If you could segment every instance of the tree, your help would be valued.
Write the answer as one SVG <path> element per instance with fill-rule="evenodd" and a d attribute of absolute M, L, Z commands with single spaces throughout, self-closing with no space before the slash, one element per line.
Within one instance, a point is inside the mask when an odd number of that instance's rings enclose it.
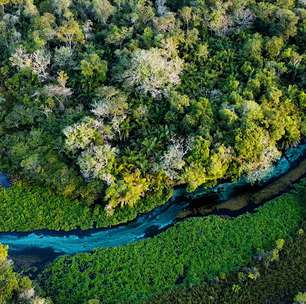
<path fill-rule="evenodd" d="M 294 304 L 304 304 L 306 301 L 306 292 L 302 293 L 304 292 L 299 292 L 294 298 Z"/>
<path fill-rule="evenodd" d="M 123 41 L 130 36 L 132 32 L 130 28 L 124 27 L 119 27 L 115 25 L 112 25 L 105 39 L 105 41 L 109 44 L 111 44 L 119 46 L 119 48 L 121 48 Z"/>
<path fill-rule="evenodd" d="M 107 67 L 107 63 L 106 61 L 101 59 L 98 54 L 94 53 L 90 53 L 85 59 L 81 60 L 80 65 L 81 74 L 83 77 L 83 84 L 84 84 L 89 88 L 95 88 L 102 84 L 106 79 Z"/>
<path fill-rule="evenodd" d="M 108 184 L 112 183 L 114 179 L 111 174 L 111 170 L 115 160 L 116 149 L 112 147 L 108 144 L 96 146 L 93 145 L 81 153 L 81 154 L 78 158 L 77 162 L 80 168 L 82 174 L 85 179 L 99 179 L 104 181 Z"/>
<path fill-rule="evenodd" d="M 208 48 L 208 44 L 206 43 L 201 43 L 203 44 L 198 44 L 197 49 L 196 55 L 196 59 L 197 59 L 201 62 L 202 62 L 207 59 L 209 52 Z"/>
<path fill-rule="evenodd" d="M 110 215 L 113 214 L 114 210 L 117 206 L 123 206 L 127 205 L 133 207 L 145 193 L 149 186 L 149 182 L 146 178 L 142 178 L 139 170 L 138 169 L 131 173 L 125 173 L 122 179 L 113 183 L 107 188 L 106 192 L 106 196 L 105 198 L 107 202 L 106 210 Z"/>
<path fill-rule="evenodd" d="M 96 132 L 96 127 L 100 127 L 96 125 L 98 124 L 97 123 L 94 119 L 87 117 L 80 122 L 67 127 L 63 130 L 63 132 L 66 138 L 65 143 L 65 149 L 69 152 L 75 153 L 80 150 L 82 150 L 86 148 L 93 142 L 97 135 Z"/>
<path fill-rule="evenodd" d="M 213 181 L 213 182 L 225 176 L 233 157 L 233 152 L 231 147 L 227 147 L 223 145 L 219 145 L 218 148 L 217 146 L 213 152 L 212 150 L 207 168 L 207 170 L 208 180 Z"/>
<path fill-rule="evenodd" d="M 235 140 L 236 142 L 235 147 L 237 150 L 240 159 L 241 165 L 241 171 L 247 175 L 250 181 L 254 182 L 261 179 L 263 175 L 270 167 L 275 160 L 280 157 L 280 153 L 277 149 L 274 142 L 269 138 L 269 134 L 262 128 L 253 123 L 249 123 L 244 129 L 240 129 L 239 134 L 238 131 Z"/>
<path fill-rule="evenodd" d="M 166 0 L 156 0 L 155 3 L 158 15 L 160 16 L 164 16 L 168 11 L 168 8 L 166 6 Z"/>
<path fill-rule="evenodd" d="M 82 44 L 85 42 L 85 38 L 83 33 L 77 21 L 76 21 L 72 19 L 67 20 L 69 21 L 64 21 L 64 22 L 58 29 L 56 34 L 58 39 L 63 42 L 67 43 L 67 45 L 71 48 L 73 44 L 77 44 L 78 43 Z"/>
<path fill-rule="evenodd" d="M 173 32 L 176 26 L 176 21 L 175 16 L 174 14 L 169 12 L 169 13 L 160 17 L 156 17 L 153 19 L 153 23 L 155 30 L 159 33 L 166 33 Z"/>
<path fill-rule="evenodd" d="M 182 170 L 185 164 L 185 162 L 183 159 L 188 150 L 189 147 L 184 146 L 184 142 L 181 140 L 182 141 L 177 140 L 173 140 L 171 144 L 169 145 L 167 150 L 162 157 L 161 161 L 160 162 L 160 167 L 171 180 L 177 179 L 179 176 L 180 171 Z"/>
<path fill-rule="evenodd" d="M 284 45 L 284 42 L 282 38 L 274 36 L 275 37 L 273 37 L 267 41 L 266 45 L 266 49 L 271 59 L 272 58 L 276 58 L 280 53 Z"/>
<path fill-rule="evenodd" d="M 236 113 L 235 108 L 227 104 L 223 104 L 221 109 L 219 110 L 219 114 L 221 119 L 224 123 L 224 128 L 230 129 L 234 128 L 234 124 L 238 121 L 239 118 L 237 114 Z"/>
<path fill-rule="evenodd" d="M 13 303 L 17 303 L 16 300 L 20 303 L 37 304 L 52 304 L 51 300 L 42 298 L 37 295 L 32 285 L 31 280 L 27 277 L 23 277 L 14 271 L 13 268 L 12 261 L 8 259 L 8 247 L 0 244 L 0 304 Z"/>
<path fill-rule="evenodd" d="M 143 38 L 143 42 L 146 47 L 150 48 L 152 45 L 154 34 L 153 30 L 149 27 L 146 27 L 144 30 L 142 37 Z"/>
<path fill-rule="evenodd" d="M 39 15 L 34 18 L 33 23 L 31 27 L 32 30 L 31 35 L 32 38 L 36 48 L 41 48 L 45 46 L 47 42 L 51 40 L 55 37 L 56 33 L 55 27 L 56 27 L 55 19 L 56 19 L 54 15 L 50 13 L 45 12 L 42 16 L 39 16 Z"/>
<path fill-rule="evenodd" d="M 36 6 L 34 5 L 33 0 L 25 0 L 23 12 L 24 15 L 28 17 L 33 17 L 37 15 L 38 15 L 38 11 Z"/>
<path fill-rule="evenodd" d="M 294 12 L 287 8 L 281 8 L 273 4 L 265 2 L 259 2 L 255 10 L 256 15 L 260 21 L 260 25 L 264 28 L 264 30 L 274 36 L 282 36 L 286 39 L 295 35 L 297 30 L 298 17 L 296 16 Z"/>
<path fill-rule="evenodd" d="M 97 101 L 93 104 L 92 113 L 101 120 L 105 122 L 110 122 L 113 129 L 116 132 L 121 136 L 120 131 L 120 124 L 124 121 L 127 116 L 128 105 L 127 100 L 127 96 L 117 89 L 113 87 L 102 87 L 96 92 L 99 96 Z"/>
<path fill-rule="evenodd" d="M 180 83 L 180 77 L 183 67 L 183 62 L 179 57 L 169 58 L 167 52 L 161 49 L 153 48 L 149 50 L 136 50 L 132 55 L 130 63 L 130 67 L 126 70 L 122 76 L 122 80 L 124 80 L 124 85 L 130 89 L 134 87 L 141 93 L 146 95 L 151 94 L 154 98 L 158 98 L 163 94 L 167 94 L 170 88 Z"/>
<path fill-rule="evenodd" d="M 105 24 L 110 17 L 115 13 L 115 7 L 111 5 L 111 3 L 107 0 L 93 0 L 92 3 L 93 11 L 96 17 L 101 23 Z"/>
<path fill-rule="evenodd" d="M 53 84 L 45 86 L 44 89 L 44 93 L 48 96 L 55 97 L 58 101 L 60 105 L 60 109 L 63 110 L 65 109 L 64 101 L 73 94 L 72 90 L 66 86 L 67 80 L 68 82 L 68 77 L 66 73 L 64 71 L 60 71 L 58 74 L 57 80 L 57 84 Z"/>
<path fill-rule="evenodd" d="M 256 62 L 254 63 L 260 63 L 262 60 L 262 49 L 263 41 L 261 35 L 257 34 L 254 35 L 252 35 L 249 39 L 248 38 L 244 44 L 243 50 L 243 54 L 244 58 L 247 58 L 252 60 Z"/>
<path fill-rule="evenodd" d="M 71 0 L 52 0 L 52 4 L 53 8 L 57 15 L 62 16 L 66 17 L 64 18 L 69 18 L 74 15 L 70 11 L 69 7 L 71 6 L 72 2 Z"/>
<path fill-rule="evenodd" d="M 252 25 L 255 19 L 255 15 L 254 14 L 250 9 L 243 6 L 235 10 L 232 17 L 232 20 L 235 28 L 239 29 L 237 30 L 243 29 Z"/>
<path fill-rule="evenodd" d="M 180 14 L 182 18 L 186 24 L 187 30 L 187 34 L 189 30 L 189 24 L 192 18 L 192 8 L 190 7 L 184 6 L 186 7 L 184 7 L 180 10 Z"/>
<path fill-rule="evenodd" d="M 209 23 L 209 27 L 211 31 L 215 33 L 216 35 L 221 36 L 225 35 L 229 32 L 231 27 L 232 27 L 233 23 L 229 15 L 227 15 L 225 9 L 221 7 L 219 7 L 211 14 L 211 18 Z"/>
<path fill-rule="evenodd" d="M 46 80 L 47 79 L 49 75 L 47 71 L 48 66 L 50 65 L 50 60 L 51 58 L 50 53 L 43 49 L 38 50 L 33 53 L 29 54 L 25 52 L 26 51 L 22 48 L 17 48 L 15 52 L 10 58 L 11 64 L 14 66 L 18 67 L 19 69 L 23 69 L 28 68 L 42 80 Z"/>
<path fill-rule="evenodd" d="M 74 56 L 73 49 L 69 47 L 63 46 L 55 49 L 53 60 L 54 60 L 54 64 L 56 67 L 63 68 L 68 68 L 66 69 L 72 68 L 75 64 L 73 56 Z"/>
<path fill-rule="evenodd" d="M 87 304 L 100 304 L 100 301 L 97 299 L 90 299 Z"/>
<path fill-rule="evenodd" d="M 198 187 L 202 185 L 206 182 L 208 181 L 208 176 L 207 176 L 205 168 L 199 165 L 199 164 L 192 163 L 187 167 L 186 167 L 183 175 L 183 179 L 184 181 L 187 185 L 187 191 L 191 192 L 195 191 Z"/>
<path fill-rule="evenodd" d="M 4 13 L 4 5 L 15 4 L 20 4 L 24 1 L 22 0 L 0 0 L 0 18 Z"/>
<path fill-rule="evenodd" d="M 264 117 L 263 110 L 259 104 L 252 100 L 245 100 L 241 106 L 241 110 L 240 108 L 242 118 L 244 122 L 244 123 L 248 124 L 250 122 L 258 121 L 258 122 L 262 121 Z"/>
<path fill-rule="evenodd" d="M 190 100 L 188 96 L 180 94 L 175 91 L 171 91 L 169 95 L 169 101 L 172 109 L 180 113 L 184 113 L 185 109 L 190 105 Z"/>
<path fill-rule="evenodd" d="M 135 3 L 136 4 L 133 8 L 132 18 L 135 23 L 135 27 L 139 28 L 150 23 L 155 15 L 155 12 L 152 6 L 152 4 L 150 0 L 140 0 Z"/>

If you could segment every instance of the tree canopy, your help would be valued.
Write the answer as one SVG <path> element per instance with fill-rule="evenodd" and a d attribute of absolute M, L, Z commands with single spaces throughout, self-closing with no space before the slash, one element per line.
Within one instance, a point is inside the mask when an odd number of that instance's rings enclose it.
<path fill-rule="evenodd" d="M 244 174 L 252 181 L 258 180 L 288 146 L 297 144 L 306 133 L 306 52 L 306 8 L 304 2 L 287 0 L 278 1 L 220 1 L 106 0 L 82 1 L 62 0 L 1 0 L 0 9 L 0 170 L 46 187 L 73 199 L 80 198 L 89 204 L 102 203 L 109 215 L 124 205 L 132 207 L 159 192 L 158 185 L 170 190 L 177 185 L 186 184 L 191 191 L 203 184 L 210 185 L 222 178 L 235 179 Z"/>

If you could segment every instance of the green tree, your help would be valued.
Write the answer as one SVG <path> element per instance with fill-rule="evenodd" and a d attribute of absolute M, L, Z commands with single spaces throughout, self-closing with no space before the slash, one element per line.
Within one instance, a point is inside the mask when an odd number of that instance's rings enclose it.
<path fill-rule="evenodd" d="M 101 23 L 105 24 L 110 17 L 115 13 L 115 7 L 111 5 L 111 3 L 107 0 L 93 0 L 92 3 L 93 10 L 96 17 Z"/>
<path fill-rule="evenodd" d="M 283 38 L 274 36 L 275 37 L 273 37 L 267 41 L 266 46 L 266 51 L 267 51 L 270 58 L 276 58 L 280 53 L 284 45 L 284 43 Z"/>
<path fill-rule="evenodd" d="M 109 214 L 112 214 L 117 206 L 123 206 L 127 205 L 133 207 L 145 193 L 149 186 L 149 181 L 145 178 L 141 177 L 141 172 L 137 169 L 132 173 L 125 173 L 122 178 L 109 186 L 106 191 L 106 195 L 105 199 L 107 203 L 106 209 Z"/>
<path fill-rule="evenodd" d="M 78 43 L 82 44 L 85 42 L 85 38 L 83 33 L 77 21 L 76 21 L 72 19 L 67 20 L 69 21 L 64 21 L 63 23 L 58 29 L 56 33 L 57 37 L 60 41 L 64 42 L 71 48 L 73 44 L 78 44 Z"/>
<path fill-rule="evenodd" d="M 101 59 L 99 55 L 95 53 L 90 53 L 85 59 L 81 60 L 80 65 L 81 74 L 83 77 L 81 81 L 85 87 L 89 90 L 89 89 L 93 89 L 97 87 L 103 83 L 106 79 L 107 69 L 108 71 L 108 66 L 106 61 Z"/>

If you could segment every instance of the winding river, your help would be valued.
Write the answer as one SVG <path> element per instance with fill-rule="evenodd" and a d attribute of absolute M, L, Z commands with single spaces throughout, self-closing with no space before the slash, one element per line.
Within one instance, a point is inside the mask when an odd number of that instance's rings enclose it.
<path fill-rule="evenodd" d="M 259 185 L 252 186 L 243 178 L 236 182 L 230 183 L 224 183 L 215 187 L 207 188 L 201 188 L 192 193 L 188 193 L 182 188 L 176 189 L 172 198 L 164 206 L 159 207 L 148 213 L 138 216 L 134 221 L 117 226 L 105 229 L 75 230 L 67 232 L 43 230 L 39 231 L 25 232 L 0 233 L 0 243 L 9 245 L 10 252 L 18 254 L 29 251 L 53 252 L 55 255 L 72 254 L 90 251 L 99 248 L 111 247 L 118 246 L 134 242 L 151 236 L 157 234 L 176 223 L 185 210 L 191 209 L 192 204 L 196 201 L 204 202 L 214 197 L 214 202 L 223 205 L 227 202 L 243 189 L 262 188 L 271 183 L 295 167 L 305 157 L 306 151 L 306 144 L 304 143 L 298 146 L 290 148 L 285 154 L 265 176 Z M 0 174 L 0 184 L 4 187 L 10 187 L 10 181 L 2 174 Z M 219 209 L 219 214 L 222 213 Z"/>

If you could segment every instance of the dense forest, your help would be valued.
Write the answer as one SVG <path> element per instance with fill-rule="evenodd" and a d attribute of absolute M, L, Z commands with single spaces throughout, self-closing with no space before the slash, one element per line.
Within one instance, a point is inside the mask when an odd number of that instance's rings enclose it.
<path fill-rule="evenodd" d="M 221 179 L 234 179 L 245 174 L 253 183 L 263 175 L 287 147 L 297 144 L 306 132 L 306 52 L 306 16 L 305 1 L 283 0 L 271 1 L 241 0 L 229 1 L 211 0 L 157 1 L 141 0 L 0 0 L 0 170 L 20 179 L 49 189 L 70 199 L 79 199 L 90 205 L 98 202 L 104 206 L 107 214 L 112 215 L 119 207 L 145 204 L 147 198 L 154 197 L 165 199 L 174 186 L 185 184 L 191 192 L 201 185 L 211 185 Z"/>
<path fill-rule="evenodd" d="M 306 182 L 302 162 L 294 161 L 284 151 L 305 141 L 306 129 L 306 0 L 0 0 L 0 175 L 11 187 L 0 189 L 0 233 L 7 232 L 4 242 L 14 235 L 11 248 L 0 244 L 0 304 L 49 304 L 204 303 L 221 304 L 306 303 L 306 210 L 305 206 Z M 38 265 L 31 242 L 20 246 L 19 259 L 25 259 L 24 263 L 15 263 L 18 236 L 47 232 L 67 241 L 65 231 L 77 231 L 83 236 L 101 227 L 108 233 L 107 227 L 132 220 L 140 213 L 145 213 L 168 201 L 177 186 L 190 192 L 224 182 L 237 180 L 242 177 L 247 184 L 232 195 L 231 201 L 238 208 L 218 215 L 218 209 L 202 214 L 192 204 L 175 217 L 171 227 L 149 227 L 150 232 L 133 243 L 90 251 L 84 242 L 81 253 L 58 257 L 47 265 Z M 291 174 L 277 174 L 260 188 L 251 186 L 270 174 L 275 164 L 284 154 Z M 248 209 L 260 191 L 268 194 L 260 201 L 264 206 Z M 174 196 L 172 207 L 182 198 Z M 243 207 L 241 197 L 242 191 L 245 199 Z"/>

